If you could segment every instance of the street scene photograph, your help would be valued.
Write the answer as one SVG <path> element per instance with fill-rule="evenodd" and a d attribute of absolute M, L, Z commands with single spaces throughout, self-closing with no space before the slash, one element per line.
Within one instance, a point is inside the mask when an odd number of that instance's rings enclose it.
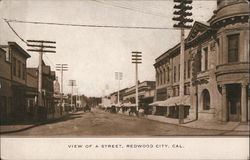
<path fill-rule="evenodd" d="M 249 2 L 245 0 L 71 0 L 0 0 L 0 138 L 20 137 L 24 138 L 37 137 L 77 138 L 86 137 L 186 137 L 203 137 L 207 136 L 226 137 L 249 137 L 250 98 L 249 79 Z"/>

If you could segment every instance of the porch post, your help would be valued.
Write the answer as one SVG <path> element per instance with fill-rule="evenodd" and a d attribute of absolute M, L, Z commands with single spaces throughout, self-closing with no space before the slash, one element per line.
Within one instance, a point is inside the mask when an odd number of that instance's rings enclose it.
<path fill-rule="evenodd" d="M 246 83 L 242 83 L 241 86 L 241 122 L 247 122 L 247 98 L 246 91 L 247 85 Z"/>
<path fill-rule="evenodd" d="M 228 113 L 227 98 L 226 86 L 224 83 L 222 86 L 222 120 L 223 122 L 227 122 L 228 120 Z"/>

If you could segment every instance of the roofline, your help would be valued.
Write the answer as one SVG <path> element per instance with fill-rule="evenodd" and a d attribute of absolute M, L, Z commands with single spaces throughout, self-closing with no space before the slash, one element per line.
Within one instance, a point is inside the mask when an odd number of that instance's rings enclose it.
<path fill-rule="evenodd" d="M 0 47 L 0 51 L 4 52 L 5 54 L 6 52 L 6 51 Z"/>
<path fill-rule="evenodd" d="M 31 56 L 20 46 L 15 42 L 8 42 L 9 47 L 10 46 L 13 46 L 14 47 L 22 53 L 26 58 L 30 58 Z"/>
<path fill-rule="evenodd" d="M 155 61 L 154 65 L 158 63 L 157 61 L 162 57 L 167 56 L 165 55 L 169 54 L 174 51 L 180 48 L 180 43 L 177 43 L 175 46 L 169 49 L 161 55 L 156 58 L 155 60 L 156 62 Z M 193 24 L 191 29 L 188 35 L 185 39 L 185 42 L 187 40 L 190 35 L 191 32 L 194 26 L 194 25 L 198 23 L 202 25 L 208 29 L 210 29 L 210 25 L 209 27 L 208 25 L 203 23 L 199 21 L 195 21 L 194 24 Z"/>

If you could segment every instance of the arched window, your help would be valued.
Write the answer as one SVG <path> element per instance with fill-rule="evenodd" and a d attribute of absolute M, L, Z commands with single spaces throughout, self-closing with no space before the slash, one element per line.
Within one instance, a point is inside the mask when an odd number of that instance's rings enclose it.
<path fill-rule="evenodd" d="M 210 108 L 210 95 L 208 90 L 206 89 L 202 92 L 203 98 L 203 110 L 209 110 Z"/>

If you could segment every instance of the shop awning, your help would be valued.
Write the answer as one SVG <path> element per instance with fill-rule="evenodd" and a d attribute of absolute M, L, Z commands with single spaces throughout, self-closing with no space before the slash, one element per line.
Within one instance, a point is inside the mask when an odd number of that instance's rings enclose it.
<path fill-rule="evenodd" d="M 172 97 L 166 100 L 161 103 L 161 106 L 170 106 L 181 105 L 181 104 L 186 106 L 190 106 L 190 97 L 188 94 L 187 96 L 179 97 L 181 96 L 176 97 Z"/>
<path fill-rule="evenodd" d="M 162 103 L 165 101 L 155 101 L 155 102 L 148 104 L 151 106 L 162 106 Z"/>

